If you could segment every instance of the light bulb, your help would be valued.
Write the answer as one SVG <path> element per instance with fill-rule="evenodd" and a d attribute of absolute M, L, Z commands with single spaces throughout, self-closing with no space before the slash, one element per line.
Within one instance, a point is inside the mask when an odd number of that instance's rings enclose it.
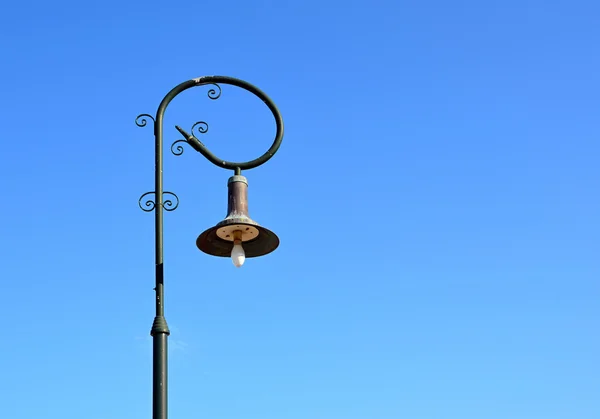
<path fill-rule="evenodd" d="M 243 248 L 241 244 L 241 240 L 236 240 L 235 239 L 233 248 L 231 254 L 231 258 L 234 265 L 239 268 L 240 267 L 244 264 L 245 258 L 245 253 Z"/>

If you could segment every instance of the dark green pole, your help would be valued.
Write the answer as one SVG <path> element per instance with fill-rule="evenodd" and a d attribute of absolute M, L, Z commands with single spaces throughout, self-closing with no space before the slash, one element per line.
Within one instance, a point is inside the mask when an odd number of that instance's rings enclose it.
<path fill-rule="evenodd" d="M 251 161 L 238 163 L 225 161 L 215 156 L 196 138 L 177 127 L 184 136 L 186 140 L 179 140 L 187 143 L 213 163 L 225 169 L 233 169 L 237 175 L 243 169 L 251 169 L 264 163 L 272 157 L 280 146 L 283 136 L 283 122 L 276 106 L 264 93 L 254 86 L 242 80 L 223 76 L 207 76 L 185 81 L 171 90 L 163 99 L 159 106 L 155 118 L 147 114 L 141 114 L 136 119 L 136 124 L 141 127 L 147 126 L 147 118 L 152 119 L 154 123 L 155 149 L 155 190 L 141 195 L 139 202 L 140 208 L 146 212 L 155 211 L 155 262 L 156 266 L 155 299 L 155 316 L 151 331 L 153 339 L 153 400 L 152 415 L 153 419 L 167 419 L 168 413 L 167 383 L 168 337 L 170 333 L 164 314 L 164 271 L 163 248 L 163 210 L 172 211 L 178 206 L 179 199 L 174 193 L 163 190 L 163 120 L 166 109 L 170 102 L 180 93 L 192 87 L 210 84 L 214 86 L 219 90 L 212 89 L 208 90 L 208 97 L 213 100 L 220 98 L 221 90 L 217 83 L 223 83 L 237 86 L 245 89 L 259 97 L 267 105 L 274 115 L 277 126 L 277 131 L 273 145 L 269 149 L 263 156 Z M 154 202 L 150 199 L 142 204 L 142 200 L 149 194 L 154 194 Z M 174 205 L 171 199 L 164 199 L 165 194 L 171 195 L 176 200 Z"/>
<path fill-rule="evenodd" d="M 175 96 L 184 90 L 196 85 L 195 81 L 191 80 L 180 84 L 170 91 L 161 102 L 157 111 L 154 128 L 155 142 L 155 200 L 154 204 L 155 214 L 155 257 L 156 271 L 155 294 L 155 316 L 151 331 L 153 339 L 153 402 L 152 415 L 153 419 L 167 419 L 168 415 L 168 337 L 170 333 L 164 314 L 164 271 L 163 248 L 163 211 L 166 201 L 163 200 L 163 120 L 165 111 L 168 105 Z"/>

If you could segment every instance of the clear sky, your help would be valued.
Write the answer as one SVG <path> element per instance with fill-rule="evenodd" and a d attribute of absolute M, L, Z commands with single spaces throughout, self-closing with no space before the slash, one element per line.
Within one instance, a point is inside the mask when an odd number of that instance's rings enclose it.
<path fill-rule="evenodd" d="M 174 124 L 187 128 L 201 118 L 211 125 L 203 140 L 215 153 L 229 160 L 253 159 L 263 153 L 273 140 L 274 124 L 262 102 L 225 85 L 220 100 L 208 100 L 205 87 L 192 89 L 174 100 L 165 120 L 165 188 L 180 195 L 179 209 L 165 214 L 166 317 L 170 326 L 170 418 L 227 419 L 596 419 L 600 417 L 600 244 L 599 197 L 600 113 L 600 4 L 593 0 L 411 1 L 305 1 L 155 2 L 151 1 L 51 2 L 37 0 L 5 3 L 0 14 L 0 77 L 3 199 L 1 228 L 3 336 L 0 340 L 0 417 L 14 419 L 146 419 L 151 415 L 151 337 L 154 271 L 153 216 L 138 209 L 138 196 L 153 188 L 153 140 L 151 128 L 137 128 L 133 121 L 139 113 L 153 113 L 169 89 L 190 78 L 216 74 L 243 78 L 265 91 L 280 107 L 286 126 L 282 148 L 268 164 L 248 172 L 251 217 L 281 236 L 279 250 L 236 269 L 230 260 L 206 256 L 195 247 L 196 235 L 225 217 L 227 171 L 218 169 L 189 147 L 180 158 L 169 153 L 168 144 L 180 138 Z"/>

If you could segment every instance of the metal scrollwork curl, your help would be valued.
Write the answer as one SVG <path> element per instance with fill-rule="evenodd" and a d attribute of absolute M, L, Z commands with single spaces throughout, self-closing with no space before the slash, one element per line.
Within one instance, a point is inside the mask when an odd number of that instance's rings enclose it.
<path fill-rule="evenodd" d="M 150 191 L 145 193 L 140 197 L 138 202 L 140 209 L 141 209 L 146 212 L 150 212 L 154 210 L 156 206 L 155 202 L 151 199 L 148 199 L 142 206 L 142 200 L 147 196 L 155 193 L 154 191 Z"/>
<path fill-rule="evenodd" d="M 171 146 L 171 152 L 176 156 L 180 156 L 182 155 L 184 151 L 184 147 L 180 144 L 178 143 L 188 143 L 188 141 L 183 139 L 182 139 L 175 141 Z"/>
<path fill-rule="evenodd" d="M 213 83 L 210 84 L 214 86 L 218 89 L 218 91 L 213 88 L 211 88 L 208 92 L 208 96 L 211 100 L 215 100 L 221 97 L 222 90 L 219 84 Z"/>
<path fill-rule="evenodd" d="M 175 200 L 175 202 L 174 203 L 172 199 L 169 199 L 163 200 L 163 207 L 165 211 L 173 211 L 177 208 L 179 204 L 179 200 L 178 196 L 174 193 L 172 192 L 164 191 L 163 193 L 163 197 L 164 199 L 164 195 L 168 195 L 172 196 Z"/>
<path fill-rule="evenodd" d="M 162 206 L 165 211 L 173 211 L 178 207 L 179 203 L 179 198 L 175 193 L 167 191 L 163 191 L 163 197 L 168 194 L 174 198 L 164 199 L 162 203 Z M 154 190 L 143 194 L 139 199 L 138 204 L 141 209 L 146 212 L 152 212 L 156 207 L 156 203 L 153 199 L 149 198 L 144 202 L 142 202 L 146 196 L 155 194 Z"/>
<path fill-rule="evenodd" d="M 197 132 L 201 134 L 204 134 L 208 132 L 208 129 L 209 127 L 207 123 L 203 121 L 198 121 L 192 126 L 191 130 L 192 134 L 194 134 L 194 130 L 195 128 Z"/>
<path fill-rule="evenodd" d="M 145 127 L 147 124 L 147 118 L 151 119 L 154 125 L 155 121 L 154 117 L 148 114 L 141 114 L 136 117 L 135 122 L 138 127 Z"/>

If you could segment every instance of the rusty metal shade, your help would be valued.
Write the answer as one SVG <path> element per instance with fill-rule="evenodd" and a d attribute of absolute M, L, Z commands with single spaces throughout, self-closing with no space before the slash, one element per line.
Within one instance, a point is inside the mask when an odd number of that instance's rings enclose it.
<path fill-rule="evenodd" d="M 249 224 L 239 223 L 231 226 L 246 228 L 251 227 L 259 231 L 257 237 L 248 241 L 243 241 L 242 244 L 246 258 L 258 257 L 270 253 L 276 249 L 279 244 L 279 239 L 274 233 L 267 229 L 256 224 Z M 222 239 L 218 234 L 219 230 L 223 231 L 223 226 L 218 225 L 205 231 L 197 238 L 196 243 L 198 248 L 205 253 L 215 256 L 224 257 L 230 257 L 234 243 L 231 241 Z"/>
<path fill-rule="evenodd" d="M 235 175 L 228 180 L 228 214 L 226 218 L 215 226 L 204 231 L 196 240 L 197 247 L 202 251 L 210 255 L 222 257 L 230 257 L 234 244 L 234 232 L 240 235 L 246 258 L 250 258 L 262 256 L 272 252 L 279 246 L 279 239 L 275 233 L 261 226 L 250 218 L 248 214 L 247 188 L 248 184 L 246 178 L 240 175 Z"/>

